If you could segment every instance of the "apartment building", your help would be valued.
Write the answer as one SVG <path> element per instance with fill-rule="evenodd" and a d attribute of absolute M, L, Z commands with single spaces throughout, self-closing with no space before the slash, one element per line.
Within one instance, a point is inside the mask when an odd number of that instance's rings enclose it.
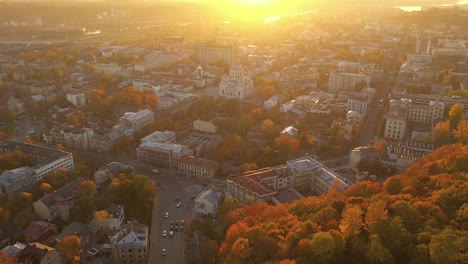
<path fill-rule="evenodd" d="M 177 168 L 177 166 L 179 159 L 186 155 L 190 155 L 190 151 L 188 146 L 173 143 L 175 140 L 175 133 L 171 131 L 167 131 L 163 132 L 157 131 L 141 139 L 141 145 L 136 149 L 137 159 L 152 164 L 163 167 L 173 168 Z"/>
<path fill-rule="evenodd" d="M 435 148 L 434 145 L 422 142 L 414 141 L 409 141 L 405 142 L 396 142 L 391 144 L 387 147 L 387 151 L 382 154 L 381 160 L 382 164 L 386 167 L 390 169 L 394 169 L 398 172 L 404 171 L 408 167 L 416 161 L 433 152 Z"/>
<path fill-rule="evenodd" d="M 149 252 L 148 251 L 148 227 L 135 221 L 130 221 L 124 224 L 116 234 L 110 238 L 110 245 L 112 256 L 112 263 L 119 264 L 146 264 L 148 261 Z"/>
<path fill-rule="evenodd" d="M 371 81 L 371 76 L 367 74 L 354 73 L 342 72 L 332 72 L 330 74 L 329 87 L 329 91 L 334 92 L 345 90 L 353 90 L 357 84 L 362 82 L 366 84 L 364 85 L 368 87 Z"/>
<path fill-rule="evenodd" d="M 68 148 L 72 148 L 78 150 L 86 151 L 90 149 L 90 139 L 94 134 L 94 130 L 90 128 L 87 128 L 82 125 L 73 126 L 71 125 L 58 125 L 47 131 L 43 133 L 43 138 L 46 144 L 50 145 L 55 144 L 61 144 Z"/>
<path fill-rule="evenodd" d="M 59 218 L 64 221 L 68 220 L 70 217 L 70 209 L 73 208 L 78 198 L 78 193 L 77 191 L 81 184 L 84 180 L 84 178 L 78 178 L 78 179 L 51 193 L 46 195 L 33 203 L 33 207 L 36 214 L 40 219 L 45 220 L 50 222 L 55 220 Z"/>
<path fill-rule="evenodd" d="M 67 100 L 75 106 L 81 106 L 87 104 L 86 92 L 78 90 L 75 90 L 67 92 L 66 96 Z"/>
<path fill-rule="evenodd" d="M 109 207 L 104 210 L 107 214 L 107 216 L 96 216 L 92 219 L 91 224 L 101 230 L 116 230 L 120 229 L 121 226 L 125 217 L 124 206 L 119 204 L 111 204 Z"/>

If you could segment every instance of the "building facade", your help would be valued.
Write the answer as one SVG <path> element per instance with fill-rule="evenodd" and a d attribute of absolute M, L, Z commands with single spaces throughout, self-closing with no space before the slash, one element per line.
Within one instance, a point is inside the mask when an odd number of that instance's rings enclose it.
<path fill-rule="evenodd" d="M 78 150 L 86 151 L 90 149 L 89 142 L 90 144 L 90 139 L 94 134 L 94 130 L 83 126 L 68 126 L 63 125 L 59 126 L 55 126 L 49 131 L 43 133 L 43 138 L 47 145 L 57 144 L 61 144 L 66 147 L 71 148 Z"/>
<path fill-rule="evenodd" d="M 222 63 L 229 65 L 233 63 L 234 56 L 234 52 L 232 47 L 226 47 L 211 45 L 202 45 L 195 48 L 195 56 L 197 61 L 203 65 L 206 65 Z"/>
<path fill-rule="evenodd" d="M 18 195 L 21 192 L 27 191 L 33 187 L 37 181 L 35 174 L 35 171 L 30 168 L 26 167 L 22 167 L 14 169 L 5 171 L 0 175 L 0 194 L 6 194 L 12 196 Z"/>
<path fill-rule="evenodd" d="M 112 256 L 112 263 L 121 264 L 144 264 L 148 263 L 148 258 L 149 254 L 148 249 L 148 227 L 135 221 L 129 221 L 127 224 L 123 225 L 121 229 L 115 235 L 110 238 L 110 244 Z"/>
<path fill-rule="evenodd" d="M 33 203 L 34 211 L 39 218 L 50 222 L 59 218 L 64 221 L 68 220 L 70 217 L 70 209 L 73 208 L 78 198 L 78 193 L 77 191 L 81 184 L 84 180 L 84 178 L 78 178 L 78 179 L 51 193 L 46 195 Z"/>
<path fill-rule="evenodd" d="M 219 162 L 201 158 L 198 158 L 194 156 L 183 156 L 178 162 L 178 170 L 183 172 L 202 177 L 210 178 L 214 178 L 219 170 L 220 164 Z"/>
<path fill-rule="evenodd" d="M 120 122 L 125 124 L 131 127 L 135 132 L 140 130 L 144 127 L 153 123 L 154 121 L 154 113 L 150 110 L 146 109 L 144 110 L 140 110 L 140 111 L 136 113 L 130 112 L 125 113 L 120 119 Z"/>
<path fill-rule="evenodd" d="M 329 87 L 329 91 L 334 92 L 345 90 L 353 90 L 357 84 L 362 83 L 360 82 L 365 83 L 366 87 L 369 86 L 371 80 L 371 76 L 366 74 L 353 73 L 343 72 L 332 72 L 330 74 Z"/>
<path fill-rule="evenodd" d="M 242 99 L 250 97 L 253 93 L 253 80 L 243 75 L 243 70 L 241 64 L 233 64 L 230 69 L 230 75 L 223 75 L 221 82 L 219 84 L 219 96 L 230 99 Z"/>

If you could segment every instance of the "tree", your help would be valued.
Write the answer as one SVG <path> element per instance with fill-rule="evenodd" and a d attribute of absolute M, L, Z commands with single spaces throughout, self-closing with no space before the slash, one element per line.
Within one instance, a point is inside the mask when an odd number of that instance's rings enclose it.
<path fill-rule="evenodd" d="M 96 189 L 96 184 L 91 180 L 86 180 L 82 182 L 78 190 L 79 193 L 86 196 L 90 196 Z"/>
<path fill-rule="evenodd" d="M 454 132 L 454 137 L 457 142 L 460 142 L 464 144 L 468 144 L 468 121 L 464 120 L 461 120 L 458 124 L 456 130 L 452 131 Z"/>
<path fill-rule="evenodd" d="M 273 139 L 279 132 L 274 123 L 271 119 L 265 119 L 262 124 L 262 131 L 264 136 L 268 139 Z"/>
<path fill-rule="evenodd" d="M 200 252 L 204 259 L 204 263 L 218 263 L 218 257 L 219 245 L 217 241 L 213 240 L 204 240 L 204 241 L 200 243 Z"/>
<path fill-rule="evenodd" d="M 459 122 L 464 119 L 464 105 L 460 104 L 454 104 L 449 112 L 450 127 L 451 129 L 455 129 L 458 125 Z"/>
<path fill-rule="evenodd" d="M 363 227 L 363 222 L 362 218 L 363 212 L 359 205 L 352 204 L 348 204 L 344 209 L 343 213 L 342 214 L 342 219 L 339 228 L 341 232 L 345 238 L 351 238 L 349 237 L 357 236 L 361 231 L 362 225 Z"/>
<path fill-rule="evenodd" d="M 432 236 L 429 246 L 430 253 L 431 259 L 435 264 L 462 263 L 466 263 L 468 256 L 468 231 L 460 231 L 446 228 L 440 234 Z"/>
<path fill-rule="evenodd" d="M 449 143 L 451 139 L 451 134 L 450 123 L 447 119 L 447 121 L 437 123 L 434 129 L 434 132 L 432 140 L 436 146 L 440 146 L 445 145 Z"/>
<path fill-rule="evenodd" d="M 394 195 L 400 194 L 403 188 L 403 184 L 401 178 L 402 177 L 396 176 L 388 178 L 384 184 L 384 188 L 389 194 Z"/>
<path fill-rule="evenodd" d="M 383 245 L 381 240 L 378 235 L 374 234 L 370 236 L 370 242 L 369 249 L 367 252 L 367 256 L 370 261 L 370 263 L 389 264 L 395 263 L 395 262 L 390 250 Z"/>
<path fill-rule="evenodd" d="M 374 233 L 374 225 L 378 223 L 378 222 L 382 220 L 386 220 L 388 217 L 388 212 L 386 208 L 386 202 L 382 200 L 379 200 L 369 205 L 365 218 L 365 222 L 368 230 L 372 233 Z"/>
<path fill-rule="evenodd" d="M 314 257 L 314 263 L 336 263 L 335 256 L 335 246 L 333 237 L 327 232 L 319 232 L 315 234 L 310 242 L 310 249 Z"/>
<path fill-rule="evenodd" d="M 229 264 L 230 263 L 237 264 L 244 263 L 247 258 L 252 255 L 252 249 L 249 244 L 249 240 L 246 238 L 239 237 L 234 243 L 231 249 L 230 254 L 227 259 Z"/>
<path fill-rule="evenodd" d="M 74 111 L 72 114 L 67 117 L 67 123 L 74 125 L 83 124 L 85 120 L 86 116 L 87 115 L 83 112 L 79 110 Z"/>
<path fill-rule="evenodd" d="M 381 141 L 377 141 L 374 143 L 374 147 L 377 152 L 379 155 L 380 158 L 382 154 L 382 153 L 387 150 L 387 148 L 389 144 L 389 142 L 385 140 L 379 140 Z"/>
<path fill-rule="evenodd" d="M 109 218 L 113 217 L 109 214 L 109 212 L 105 210 L 98 210 L 100 211 L 95 211 L 94 213 L 94 217 L 97 218 Z"/>
<path fill-rule="evenodd" d="M 79 254 L 79 250 L 81 246 L 81 242 L 79 237 L 74 235 L 70 236 L 65 237 L 57 243 L 57 249 L 60 253 L 68 262 L 68 263 L 79 263 L 79 261 L 77 262 L 75 257 Z"/>

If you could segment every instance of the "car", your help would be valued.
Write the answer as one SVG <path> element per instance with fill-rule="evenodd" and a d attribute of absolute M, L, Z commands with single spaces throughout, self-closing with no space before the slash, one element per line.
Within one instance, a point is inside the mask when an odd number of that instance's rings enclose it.
<path fill-rule="evenodd" d="M 168 218 L 169 216 L 169 212 L 166 212 L 165 214 L 165 218 Z"/>
<path fill-rule="evenodd" d="M 172 232 L 174 231 L 170 231 L 169 234 L 170 237 L 172 237 L 174 233 Z"/>
<path fill-rule="evenodd" d="M 180 225 L 179 224 L 179 220 L 176 220 L 175 223 L 176 226 Z"/>
<path fill-rule="evenodd" d="M 180 226 L 180 230 L 183 230 L 184 229 L 184 225 L 182 223 Z"/>
<path fill-rule="evenodd" d="M 170 230 L 171 232 L 174 228 L 174 225 L 171 224 L 170 226 Z"/>
<path fill-rule="evenodd" d="M 180 203 L 179 201 L 176 206 L 179 207 L 183 206 L 182 205 L 181 201 Z"/>
<path fill-rule="evenodd" d="M 170 223 L 170 225 L 173 225 L 174 224 L 174 220 L 171 220 Z"/>
<path fill-rule="evenodd" d="M 162 236 L 165 237 L 167 236 L 167 234 L 166 230 L 163 230 Z"/>
<path fill-rule="evenodd" d="M 163 248 L 161 253 L 163 257 L 164 256 L 166 255 L 166 250 L 167 249 Z"/>
<path fill-rule="evenodd" d="M 186 222 L 183 220 L 180 221 L 181 225 L 182 225 Z"/>
<path fill-rule="evenodd" d="M 87 253 L 92 256 L 93 256 L 93 257 L 97 255 L 101 252 L 99 250 L 95 248 L 92 248 L 88 250 Z"/>
<path fill-rule="evenodd" d="M 174 231 L 178 231 L 178 226 L 175 226 L 174 229 Z"/>

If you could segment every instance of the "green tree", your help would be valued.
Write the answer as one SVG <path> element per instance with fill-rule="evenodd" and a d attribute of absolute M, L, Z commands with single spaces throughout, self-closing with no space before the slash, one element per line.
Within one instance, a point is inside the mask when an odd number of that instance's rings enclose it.
<path fill-rule="evenodd" d="M 468 231 L 460 231 L 446 228 L 439 234 L 433 236 L 429 245 L 431 260 L 436 264 L 445 264 L 466 263 L 468 256 Z"/>
<path fill-rule="evenodd" d="M 367 253 L 367 256 L 371 263 L 386 264 L 390 264 L 395 263 L 395 262 L 390 250 L 388 249 L 383 245 L 381 240 L 378 235 L 374 234 L 370 236 L 369 249 Z"/>
<path fill-rule="evenodd" d="M 336 263 L 335 254 L 335 245 L 333 237 L 327 232 L 319 232 L 315 234 L 310 242 L 310 249 L 314 257 L 314 263 L 325 264 L 332 263 Z"/>

